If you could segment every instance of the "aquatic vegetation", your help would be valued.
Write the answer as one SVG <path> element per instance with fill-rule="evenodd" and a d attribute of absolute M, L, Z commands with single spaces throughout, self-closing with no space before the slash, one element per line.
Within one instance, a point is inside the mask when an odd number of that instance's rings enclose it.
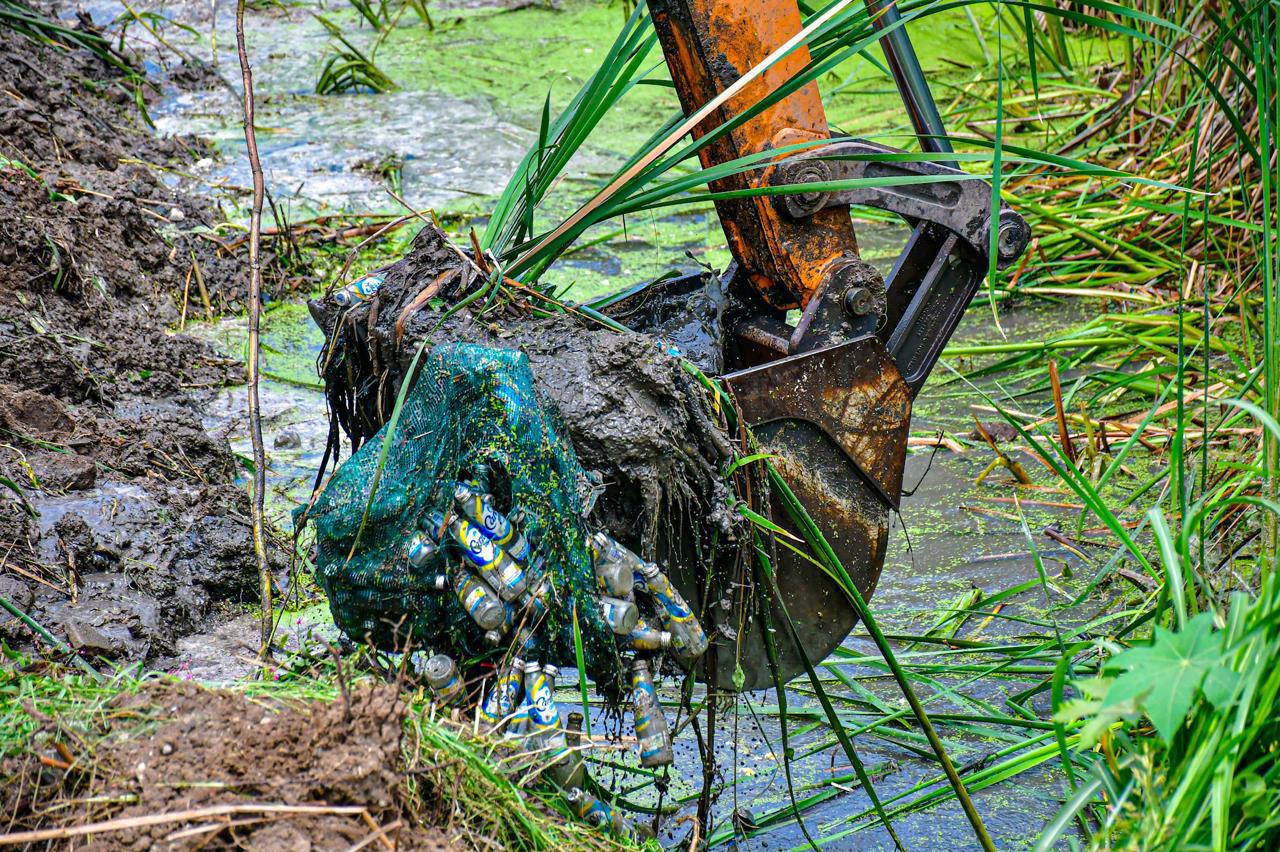
<path fill-rule="evenodd" d="M 375 42 L 371 51 L 367 54 L 351 42 L 338 26 L 320 14 L 315 18 L 329 31 L 334 43 L 330 45 L 329 54 L 317 80 L 315 93 L 325 95 L 359 92 L 374 93 L 385 93 L 397 88 L 396 83 L 373 62 L 379 42 Z"/>

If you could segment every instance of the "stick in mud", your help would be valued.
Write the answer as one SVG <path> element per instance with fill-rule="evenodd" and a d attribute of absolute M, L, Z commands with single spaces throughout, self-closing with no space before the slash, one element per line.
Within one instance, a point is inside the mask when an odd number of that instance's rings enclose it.
<path fill-rule="evenodd" d="M 263 173 L 258 153 L 254 123 L 254 100 L 251 69 L 247 55 L 244 28 L 245 0 L 238 0 L 236 10 L 237 51 L 242 74 L 244 130 L 252 175 L 253 197 L 249 230 L 249 262 L 250 268 L 248 342 L 248 403 L 250 430 L 254 458 L 253 489 L 251 505 L 252 536 L 258 565 L 262 611 L 259 658 L 268 657 L 273 631 L 272 604 L 272 581 L 266 554 L 264 525 L 265 451 L 262 434 L 259 398 L 259 337 L 262 279 L 260 260 L 261 216 L 265 191 Z"/>

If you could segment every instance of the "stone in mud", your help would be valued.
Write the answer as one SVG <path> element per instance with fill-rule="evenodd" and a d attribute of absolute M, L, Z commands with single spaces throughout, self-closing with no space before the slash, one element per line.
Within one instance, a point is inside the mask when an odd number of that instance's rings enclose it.
<path fill-rule="evenodd" d="M 28 462 L 42 490 L 60 492 L 88 490 L 96 484 L 97 466 L 93 459 L 71 453 L 58 453 L 38 451 L 28 456 Z"/>
<path fill-rule="evenodd" d="M 82 576 L 75 601 L 60 602 L 44 609 L 42 616 L 48 626 L 60 627 L 70 645 L 89 654 L 110 658 L 128 657 L 140 658 L 145 656 L 160 626 L 160 606 L 156 599 L 138 590 L 127 575 L 116 573 L 97 573 Z"/>
<path fill-rule="evenodd" d="M 56 398 L 34 390 L 20 389 L 0 384 L 0 427 L 20 438 L 38 438 L 45 441 L 56 442 L 70 437 L 75 428 L 75 421 L 61 401 Z"/>
<path fill-rule="evenodd" d="M 61 562 L 74 574 L 94 570 L 98 555 L 98 548 L 92 528 L 84 518 L 74 513 L 69 513 L 60 518 L 53 526 L 53 531 L 56 538 L 58 556 Z"/>
<path fill-rule="evenodd" d="M 296 429 L 290 427 L 284 429 L 277 434 L 273 442 L 273 447 L 280 450 L 301 448 L 302 440 L 300 435 Z"/>
<path fill-rule="evenodd" d="M 29 612 L 36 598 L 30 584 L 15 576 L 6 573 L 0 575 L 0 596 L 7 600 L 23 612 Z M 0 638 L 12 644 L 23 642 L 29 637 L 31 631 L 21 620 L 5 609 L 0 609 Z"/>

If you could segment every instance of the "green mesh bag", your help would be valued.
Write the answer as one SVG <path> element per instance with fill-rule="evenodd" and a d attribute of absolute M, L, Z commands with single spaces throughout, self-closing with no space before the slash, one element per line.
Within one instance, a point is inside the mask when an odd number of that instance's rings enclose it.
<path fill-rule="evenodd" d="M 449 508 L 455 483 L 476 462 L 486 463 L 494 474 L 497 505 L 525 510 L 522 528 L 553 587 L 546 620 L 535 630 L 535 659 L 574 666 L 573 612 L 577 611 L 588 674 L 609 694 L 621 687 L 621 665 L 611 632 L 593 599 L 596 585 L 582 514 L 585 475 L 570 443 L 538 401 L 527 357 L 521 352 L 453 342 L 427 351 L 397 419 L 392 419 L 335 472 L 310 513 L 317 539 L 316 578 L 328 596 L 334 621 L 351 639 L 390 651 L 403 650 L 408 639 L 413 648 L 448 653 L 462 660 L 493 651 L 452 590 L 437 591 L 430 583 L 438 573 L 463 570 L 452 549 L 443 549 L 418 570 L 407 561 L 406 546 L 430 512 Z M 528 577 L 531 588 L 541 575 Z"/>

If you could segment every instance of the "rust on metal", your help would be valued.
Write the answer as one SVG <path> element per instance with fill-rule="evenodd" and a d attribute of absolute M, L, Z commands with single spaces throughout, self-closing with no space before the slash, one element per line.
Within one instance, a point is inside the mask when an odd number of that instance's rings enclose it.
<path fill-rule="evenodd" d="M 736 0 L 650 0 L 650 11 L 685 114 L 694 113 L 802 29 L 799 9 L 794 0 L 764 0 L 752 4 Z M 849 253 L 856 254 L 856 239 L 847 206 L 830 207 L 802 221 L 779 214 L 768 196 L 716 200 L 716 207 L 732 253 L 744 269 L 753 288 L 770 306 L 782 310 L 805 306 L 836 263 Z M 817 86 L 811 82 L 766 108 L 710 144 L 699 153 L 704 167 L 726 163 L 740 157 L 799 143 L 828 139 L 830 134 Z M 802 45 L 776 63 L 692 131 L 696 139 L 747 110 L 783 86 L 811 61 L 807 46 Z M 769 185 L 773 166 L 712 182 L 712 191 L 731 191 Z"/>
<path fill-rule="evenodd" d="M 899 501 L 911 409 L 911 394 L 888 353 L 876 338 L 869 336 L 733 373 L 723 377 L 739 400 L 748 423 L 754 427 L 776 420 L 796 419 L 809 421 L 835 442 L 895 508 Z"/>
<path fill-rule="evenodd" d="M 873 594 L 884 560 L 890 512 L 899 496 L 909 427 L 911 394 L 880 341 L 871 335 L 723 376 L 762 451 L 771 453 L 778 471 L 804 506 L 864 598 Z M 781 598 L 811 661 L 823 659 L 843 641 L 858 619 L 842 585 L 808 561 L 786 549 L 777 548 L 775 569 Z M 735 667 L 741 665 L 746 689 L 767 687 L 771 677 L 760 624 L 750 620 L 738 625 L 734 636 L 719 636 L 716 679 L 722 685 L 731 684 Z M 782 677 L 789 678 L 803 671 L 803 658 L 791 642 L 778 644 Z M 771 516 L 784 523 L 787 513 L 775 496 Z M 740 599 L 734 603 L 734 612 L 751 611 Z M 742 598 L 751 591 L 738 588 L 734 598 Z"/>

